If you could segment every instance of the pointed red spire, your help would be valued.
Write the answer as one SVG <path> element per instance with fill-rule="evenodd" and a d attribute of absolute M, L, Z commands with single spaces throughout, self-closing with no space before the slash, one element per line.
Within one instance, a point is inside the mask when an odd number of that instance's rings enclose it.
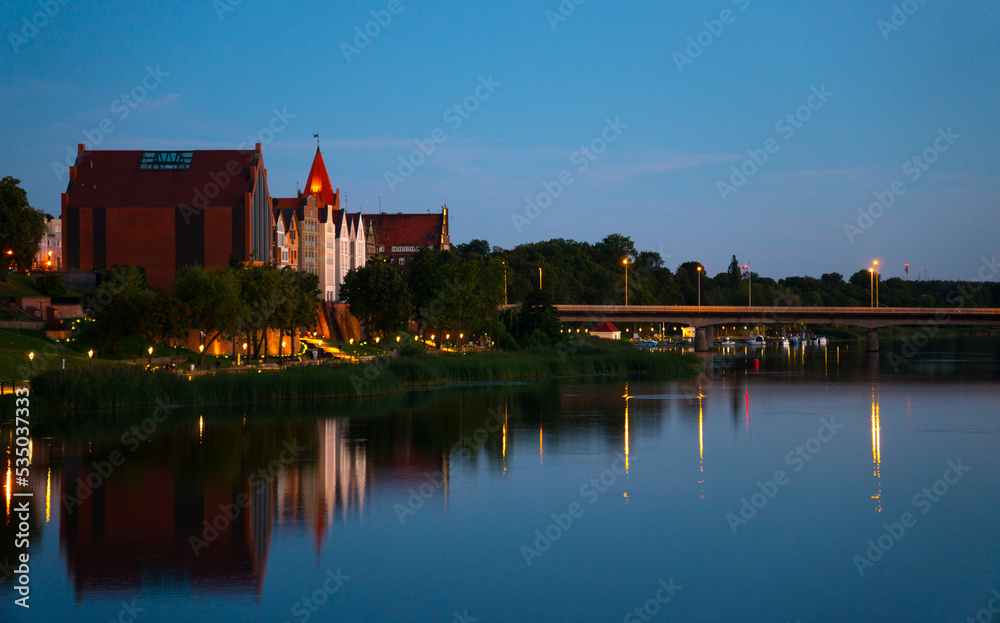
<path fill-rule="evenodd" d="M 321 205 L 325 206 L 329 205 L 339 208 L 338 193 L 332 188 L 321 152 L 318 145 L 315 156 L 305 186 L 303 195 L 315 195 Z"/>

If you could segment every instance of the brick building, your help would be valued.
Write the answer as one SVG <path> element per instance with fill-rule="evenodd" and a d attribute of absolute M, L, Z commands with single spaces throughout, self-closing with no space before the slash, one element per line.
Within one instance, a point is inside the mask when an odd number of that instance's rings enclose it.
<path fill-rule="evenodd" d="M 178 268 L 186 265 L 225 266 L 233 253 L 243 260 L 270 261 L 273 250 L 273 214 L 260 143 L 252 150 L 152 151 L 87 151 L 81 143 L 66 191 L 62 196 L 63 264 L 66 269 L 86 271 L 126 264 L 145 266 L 151 286 L 167 289 Z"/>
<path fill-rule="evenodd" d="M 367 257 L 380 256 L 385 257 L 393 267 L 402 272 L 406 272 L 408 263 L 420 248 L 451 250 L 450 240 L 448 208 L 443 206 L 440 214 L 391 214 L 383 212 L 378 214 L 363 215 Z"/>

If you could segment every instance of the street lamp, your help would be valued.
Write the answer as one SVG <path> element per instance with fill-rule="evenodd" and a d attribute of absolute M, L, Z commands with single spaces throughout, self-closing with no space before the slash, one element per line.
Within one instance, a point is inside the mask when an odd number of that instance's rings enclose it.
<path fill-rule="evenodd" d="M 35 356 L 33 352 L 29 352 L 28 357 L 29 357 L 29 361 L 33 361 L 34 357 Z"/>
<path fill-rule="evenodd" d="M 870 295 L 871 301 L 870 306 L 874 309 L 874 269 L 869 266 L 868 271 L 870 274 Z"/>
<path fill-rule="evenodd" d="M 88 358 L 92 359 L 94 353 L 93 349 L 89 349 L 91 350 L 88 350 Z"/>
<path fill-rule="evenodd" d="M 625 306 L 628 306 L 628 267 L 629 261 L 627 257 L 623 259 L 623 263 L 625 267 Z"/>
<path fill-rule="evenodd" d="M 508 303 L 507 292 L 507 271 L 506 262 L 504 261 L 502 262 L 504 269 L 504 303 L 505 307 Z"/>
<path fill-rule="evenodd" d="M 700 288 L 700 277 L 703 269 L 701 265 L 697 266 L 698 286 L 698 304 L 699 308 L 701 307 Z"/>
<path fill-rule="evenodd" d="M 539 289 L 542 290 L 542 276 L 543 274 L 542 267 L 538 267 L 539 275 Z"/>
<path fill-rule="evenodd" d="M 748 306 L 752 307 L 752 272 L 749 263 L 743 265 L 743 269 L 747 270 L 748 275 L 749 291 Z"/>
<path fill-rule="evenodd" d="M 875 308 L 879 307 L 879 271 L 878 266 L 879 264 L 878 260 L 873 260 L 873 264 L 875 280 Z"/>

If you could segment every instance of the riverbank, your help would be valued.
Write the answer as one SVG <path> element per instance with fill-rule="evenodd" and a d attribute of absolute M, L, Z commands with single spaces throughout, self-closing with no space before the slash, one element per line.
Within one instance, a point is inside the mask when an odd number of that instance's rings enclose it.
<path fill-rule="evenodd" d="M 151 406 L 161 403 L 178 405 L 200 403 L 231 404 L 282 401 L 307 401 L 367 397 L 400 393 L 411 387 L 466 381 L 490 381 L 601 374 L 656 373 L 682 373 L 696 370 L 699 361 L 691 355 L 643 352 L 627 344 L 589 339 L 558 347 L 535 348 L 515 353 L 446 354 L 396 358 L 388 357 L 360 364 L 332 364 L 190 376 L 165 371 L 147 372 L 136 366 L 103 365 L 45 372 L 31 380 L 32 412 L 120 409 Z M 4 396 L 0 401 L 0 418 L 7 421 L 13 414 L 13 396 Z"/>

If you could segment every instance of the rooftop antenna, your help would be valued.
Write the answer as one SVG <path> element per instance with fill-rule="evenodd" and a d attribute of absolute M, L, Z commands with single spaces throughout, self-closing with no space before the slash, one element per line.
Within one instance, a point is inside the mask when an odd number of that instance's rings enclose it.
<path fill-rule="evenodd" d="M 313 137 L 316 138 L 317 146 L 317 151 L 319 148 L 319 134 L 318 132 L 313 134 Z"/>

